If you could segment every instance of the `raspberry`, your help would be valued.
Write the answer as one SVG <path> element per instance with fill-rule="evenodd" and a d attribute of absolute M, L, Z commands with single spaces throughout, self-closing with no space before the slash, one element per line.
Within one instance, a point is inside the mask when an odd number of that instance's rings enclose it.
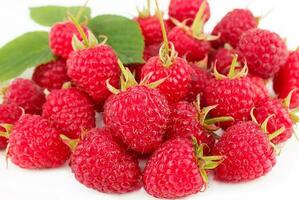
<path fill-rule="evenodd" d="M 61 131 L 61 133 L 71 138 L 78 138 L 83 130 L 88 130 L 95 127 L 95 113 L 92 105 L 88 97 L 82 92 L 74 88 L 69 88 L 67 89 L 53 90 L 47 98 L 47 100 L 43 107 L 43 117 L 44 117 L 54 122 L 55 127 Z"/>
<path fill-rule="evenodd" d="M 50 91 L 54 89 L 60 89 L 65 82 L 69 81 L 69 77 L 67 75 L 66 61 L 62 59 L 58 59 L 58 60 L 50 62 L 46 64 L 39 65 L 34 71 L 32 78 L 32 80 L 42 88 L 46 88 Z"/>
<path fill-rule="evenodd" d="M 51 29 L 49 35 L 49 44 L 51 49 L 53 53 L 54 54 L 65 59 L 67 59 L 69 55 L 73 50 L 72 44 L 72 40 L 74 33 L 81 41 L 82 39 L 75 25 L 71 22 L 67 21 L 68 22 L 63 22 L 54 24 Z M 87 33 L 88 30 L 86 26 L 81 26 L 83 30 Z"/>
<path fill-rule="evenodd" d="M 138 165 L 138 161 L 134 157 L 129 154 L 117 143 L 113 140 L 111 131 L 107 129 L 93 129 L 88 132 L 86 137 L 80 141 L 71 157 L 70 164 L 72 171 L 75 175 L 76 179 L 87 187 L 92 188 L 101 192 L 110 193 L 126 193 L 141 188 L 141 172 Z"/>
<path fill-rule="evenodd" d="M 9 138 L 9 145 L 8 154 L 11 159 L 13 163 L 23 168 L 33 169 L 50 168 L 58 167 L 64 164 L 68 158 L 70 154 L 69 148 L 62 141 L 59 136 L 60 132 L 54 128 L 50 122 L 40 116 L 36 115 L 32 115 L 26 114 L 20 118 L 20 119 L 15 125 L 11 134 Z"/>
<path fill-rule="evenodd" d="M 218 72 L 222 74 L 228 74 L 234 55 L 236 55 L 236 51 L 234 49 L 224 48 L 220 48 L 211 54 L 209 59 L 210 65 L 216 67 Z"/>
<path fill-rule="evenodd" d="M 262 78 L 254 76 L 248 76 L 248 78 L 251 83 L 253 93 L 254 97 L 253 101 L 254 101 L 255 104 L 262 101 L 266 99 L 270 96 L 265 84 L 264 80 Z"/>
<path fill-rule="evenodd" d="M 293 51 L 295 52 L 291 52 L 286 62 L 286 63 L 275 76 L 274 79 L 273 84 L 275 92 L 278 93 L 279 98 L 286 98 L 290 92 L 294 89 L 299 88 L 299 51 Z M 293 94 L 290 108 L 294 108 L 299 106 L 299 92 L 296 90 Z"/>
<path fill-rule="evenodd" d="M 252 180 L 264 175 L 269 172 L 276 163 L 276 159 L 275 152 L 269 141 L 266 134 L 255 124 L 250 121 L 248 122 L 240 122 L 229 128 L 227 130 L 220 139 L 215 145 L 214 148 L 213 153 L 218 155 L 222 155 L 225 157 L 223 163 L 218 166 L 215 170 L 215 175 L 217 179 L 221 181 L 232 182 L 236 182 L 247 181 Z"/>
<path fill-rule="evenodd" d="M 21 78 L 17 78 L 12 82 L 11 83 L 5 91 L 5 93 L 3 99 L 5 104 L 8 104 L 13 103 L 24 109 L 26 113 L 31 114 L 40 114 L 42 110 L 42 105 L 44 104 L 45 100 L 45 95 L 42 88 L 41 88 L 31 80 Z"/>
<path fill-rule="evenodd" d="M 250 10 L 246 9 L 234 9 L 226 14 L 218 24 L 217 24 L 212 32 L 213 35 L 217 35 L 220 34 L 220 38 L 212 43 L 215 48 L 218 48 L 222 46 L 226 43 L 230 44 L 231 46 L 235 47 L 237 46 L 241 36 L 243 33 L 258 26 L 258 21 L 254 16 Z"/>
<path fill-rule="evenodd" d="M 271 32 L 267 30 L 257 29 L 251 29 L 242 35 L 238 44 L 237 49 L 242 58 L 246 60 L 249 68 L 249 72 L 253 75 L 258 76 L 262 78 L 267 78 L 271 77 L 278 72 L 280 68 L 286 61 L 288 54 L 287 48 L 285 43 L 280 37 L 280 36 L 275 33 Z"/>

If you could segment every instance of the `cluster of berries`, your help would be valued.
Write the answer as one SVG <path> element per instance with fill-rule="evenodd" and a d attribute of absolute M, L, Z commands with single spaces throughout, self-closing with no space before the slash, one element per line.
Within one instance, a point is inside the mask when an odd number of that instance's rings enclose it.
<path fill-rule="evenodd" d="M 86 25 L 80 24 L 72 17 L 67 21 L 55 24 L 51 29 L 49 41 L 51 49 L 58 60 L 36 67 L 32 80 L 17 78 L 3 91 L 3 102 L 0 106 L 0 148 L 7 149 L 7 155 L 13 163 L 23 168 L 34 169 L 59 167 L 69 160 L 69 164 L 77 180 L 86 186 L 102 192 L 111 193 L 125 193 L 143 188 L 151 195 L 158 198 L 179 198 L 205 190 L 208 179 L 208 173 L 213 172 L 217 180 L 227 182 L 242 182 L 252 180 L 265 175 L 275 164 L 278 147 L 292 136 L 294 123 L 298 122 L 299 93 L 296 89 L 299 85 L 299 51 L 289 52 L 283 39 L 275 33 L 258 28 L 259 19 L 246 9 L 235 9 L 225 15 L 215 27 L 211 35 L 204 33 L 204 25 L 210 17 L 209 3 L 205 0 L 171 0 L 169 8 L 169 19 L 164 20 L 156 0 L 157 13 L 151 16 L 149 7 L 139 12 L 139 16 L 134 19 L 140 26 L 145 42 L 144 59 L 146 63 L 123 66 L 113 49 L 106 42 L 106 37 L 100 43 Z M 278 97 L 271 97 L 265 85 L 269 78 L 274 78 L 274 89 Z M 102 112 L 104 127 L 98 128 L 95 116 L 96 112 Z M 139 166 L 139 159 L 147 160 L 143 171 Z M 50 93 L 45 96 L 44 89 Z"/>

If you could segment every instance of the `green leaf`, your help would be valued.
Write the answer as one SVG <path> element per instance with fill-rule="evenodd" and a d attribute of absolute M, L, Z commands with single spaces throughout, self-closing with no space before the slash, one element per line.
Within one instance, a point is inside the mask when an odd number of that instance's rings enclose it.
<path fill-rule="evenodd" d="M 41 31 L 37 31 L 35 32 L 30 32 L 23 35 L 8 43 L 0 49 L 0 82 L 6 81 L 19 75 L 23 72 L 28 68 L 36 66 L 43 63 L 46 63 L 54 59 L 48 44 L 48 33 Z"/>
<path fill-rule="evenodd" d="M 125 17 L 113 15 L 100 15 L 93 18 L 89 21 L 89 27 L 96 36 L 103 35 L 108 37 L 107 43 L 112 46 L 117 53 L 121 61 L 125 64 L 140 63 L 144 63 L 143 56 L 144 43 L 141 31 L 138 24 L 133 20 L 129 19 Z"/>
<path fill-rule="evenodd" d="M 82 8 L 82 13 L 79 20 L 78 20 L 80 23 L 85 21 L 86 17 L 89 19 L 91 15 L 91 9 L 88 7 L 78 7 L 80 6 L 74 7 L 53 6 L 45 6 L 41 7 L 36 7 L 30 8 L 30 15 L 33 20 L 37 23 L 44 26 L 51 26 L 56 23 L 58 22 L 62 22 L 68 19 L 68 13 L 70 13 L 75 16 L 77 15 L 81 8 Z"/>

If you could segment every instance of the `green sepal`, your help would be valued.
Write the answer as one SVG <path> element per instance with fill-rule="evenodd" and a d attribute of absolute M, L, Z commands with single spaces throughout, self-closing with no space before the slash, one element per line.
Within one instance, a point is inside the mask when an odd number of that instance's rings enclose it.
<path fill-rule="evenodd" d="M 147 0 L 147 6 L 141 10 L 137 8 L 137 11 L 140 18 L 146 18 L 150 16 L 151 16 L 150 8 L 151 8 L 150 0 Z"/>
<path fill-rule="evenodd" d="M 60 134 L 60 137 L 65 144 L 69 147 L 72 152 L 75 150 L 80 140 L 79 138 L 77 139 L 71 139 L 68 137 L 62 134 Z"/>
<path fill-rule="evenodd" d="M 0 133 L 0 137 L 4 137 L 8 139 L 12 131 L 13 125 L 11 124 L 7 124 L 3 123 L 5 124 L 0 124 L 1 127 L 5 129 L 5 131 L 1 131 Z"/>

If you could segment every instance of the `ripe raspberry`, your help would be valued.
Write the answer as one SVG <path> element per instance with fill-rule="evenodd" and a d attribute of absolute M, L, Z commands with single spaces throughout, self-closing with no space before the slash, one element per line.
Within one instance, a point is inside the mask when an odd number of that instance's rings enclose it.
<path fill-rule="evenodd" d="M 36 115 L 32 115 L 26 114 L 20 118 L 20 119 L 15 125 L 11 134 L 9 138 L 9 145 L 8 154 L 11 159 L 13 163 L 23 168 L 33 169 L 50 168 L 58 167 L 64 164 L 68 158 L 70 154 L 70 150 L 63 142 L 60 138 L 59 135 L 61 132 L 53 128 L 50 122 L 40 116 Z"/>
<path fill-rule="evenodd" d="M 168 198 L 166 199 L 184 197 L 198 192 L 205 188 L 207 180 L 206 167 L 211 163 L 211 169 L 217 166 L 220 162 L 204 159 L 210 157 L 203 157 L 202 153 L 203 151 L 203 146 L 193 145 L 191 138 L 175 138 L 166 142 L 159 147 L 147 162 L 143 175 L 143 179 L 145 190 L 151 195 L 157 198 Z"/>
<path fill-rule="evenodd" d="M 66 61 L 62 59 L 58 59 L 58 60 L 50 62 L 50 63 L 39 65 L 34 71 L 32 78 L 32 80 L 42 88 L 46 88 L 50 91 L 54 89 L 60 89 L 65 82 L 69 81 L 69 77 L 67 75 Z"/>
<path fill-rule="evenodd" d="M 111 131 L 107 129 L 93 129 L 88 132 L 86 137 L 80 141 L 71 157 L 70 164 L 72 171 L 75 175 L 76 179 L 87 187 L 92 188 L 101 192 L 110 193 L 126 193 L 141 188 L 141 172 L 136 159 L 125 151 L 125 150 L 113 140 Z"/>
<path fill-rule="evenodd" d="M 70 21 L 66 21 L 66 22 L 57 23 L 53 25 L 50 31 L 49 36 L 49 44 L 51 49 L 53 53 L 54 54 L 65 59 L 67 59 L 69 55 L 73 50 L 72 45 L 72 39 L 74 34 L 80 39 L 78 40 L 82 40 L 82 38 L 75 25 L 71 22 Z M 82 25 L 83 26 L 81 26 L 85 33 L 87 33 L 88 29 L 87 27 Z"/>
<path fill-rule="evenodd" d="M 249 72 L 254 75 L 259 76 L 262 78 L 267 78 L 271 77 L 278 72 L 280 68 L 286 61 L 288 54 L 287 48 L 285 43 L 280 37 L 280 36 L 275 33 L 271 32 L 267 30 L 257 29 L 251 29 L 242 35 L 238 44 L 237 49 L 242 58 L 246 60 L 249 68 Z"/>
<path fill-rule="evenodd" d="M 13 103 L 24 109 L 26 113 L 33 114 L 40 114 L 42 110 L 42 105 L 44 104 L 45 100 L 45 95 L 42 88 L 41 88 L 32 81 L 27 79 L 19 78 L 18 78 L 11 82 L 11 83 L 5 91 L 5 93 L 3 99 L 5 104 Z"/>
<path fill-rule="evenodd" d="M 207 41 L 203 39 L 198 39 L 193 36 L 183 28 L 181 27 L 175 27 L 169 32 L 168 36 L 169 40 L 173 43 L 180 57 L 186 56 L 186 59 L 190 62 L 200 61 L 201 60 L 205 58 L 209 52 L 210 48 L 210 42 Z"/>
<path fill-rule="evenodd" d="M 207 0 L 172 0 L 170 1 L 169 10 L 169 16 L 178 20 L 182 22 L 185 20 L 190 20 L 189 22 L 193 23 L 192 22 L 196 15 L 196 14 L 198 11 L 203 2 L 206 2 L 206 7 L 204 11 L 204 13 L 206 21 L 210 18 L 210 10 L 208 2 L 205 1 Z"/>
<path fill-rule="evenodd" d="M 236 55 L 236 51 L 234 49 L 226 48 L 219 48 L 219 49 L 212 53 L 210 56 L 209 60 L 210 66 L 212 66 L 216 67 L 218 72 L 222 74 L 228 74 L 230 67 L 231 64 L 233 60 L 234 55 Z"/>
<path fill-rule="evenodd" d="M 221 180 L 219 181 L 234 182 L 248 181 L 254 179 L 255 179 L 268 173 L 276 163 L 276 157 L 275 152 L 269 141 L 266 134 L 255 124 L 250 121 L 248 122 L 240 122 L 233 126 L 227 129 L 227 130 L 220 139 L 215 145 L 214 148 L 213 153 L 218 155 L 222 155 L 225 157 L 223 163 L 218 166 L 215 170 L 216 179 Z"/>
<path fill-rule="evenodd" d="M 268 98 L 270 99 L 264 99 L 258 103 L 257 103 L 255 108 L 254 111 L 254 115 L 259 123 L 262 123 L 268 116 L 273 114 L 274 116 L 270 118 L 268 124 L 267 128 L 269 133 L 275 132 L 277 130 L 282 127 L 285 127 L 285 131 L 271 141 L 275 144 L 277 144 L 282 143 L 286 141 L 291 137 L 294 132 L 293 127 L 293 123 L 289 113 L 288 112 L 287 108 L 283 106 L 281 100 L 277 99 L 272 99 Z"/>
<path fill-rule="evenodd" d="M 151 58 L 147 62 L 143 67 L 141 71 L 141 79 L 143 79 L 149 74 L 153 74 L 149 79 L 150 83 L 167 77 L 167 78 L 162 84 L 157 87 L 162 94 L 166 96 L 169 102 L 177 102 L 185 98 L 188 93 L 190 87 L 191 81 L 191 73 L 192 71 L 190 66 L 184 59 L 177 57 L 172 63 L 169 67 L 165 67 L 163 63 L 160 58 L 161 57 L 156 56 Z"/>
<path fill-rule="evenodd" d="M 170 113 L 169 107 L 166 98 L 159 93 L 156 89 L 151 89 L 145 86 L 135 86 L 110 97 L 107 100 L 104 107 L 104 122 L 106 126 L 111 127 L 117 137 L 131 149 L 143 154 L 152 152 L 163 142 L 163 138 L 167 127 L 168 118 Z"/>
<path fill-rule="evenodd" d="M 3 124 L 7 124 L 14 125 L 22 115 L 22 109 L 18 106 L 15 104 L 0 104 L 0 132 L 4 132 L 8 131 L 3 126 Z M 0 150 L 5 149 L 7 145 L 7 138 L 3 137 L 0 136 Z"/>
<path fill-rule="evenodd" d="M 74 88 L 69 88 L 67 89 L 53 90 L 47 98 L 47 100 L 43 107 L 43 117 L 44 117 L 54 122 L 55 127 L 60 130 L 61 130 L 61 134 L 65 134 L 67 136 L 71 138 L 78 138 L 80 135 L 82 130 L 88 130 L 95 127 L 95 113 L 92 105 L 88 97 L 82 92 Z"/>
<path fill-rule="evenodd" d="M 299 51 L 293 51 L 295 52 L 291 52 L 288 58 L 286 63 L 275 76 L 274 79 L 273 84 L 275 92 L 278 93 L 279 98 L 286 98 L 290 92 L 294 89 L 299 88 Z M 290 108 L 294 108 L 299 106 L 299 92 L 296 90 L 293 94 L 291 103 Z"/>
<path fill-rule="evenodd" d="M 264 80 L 262 78 L 254 76 L 250 76 L 249 74 L 248 78 L 251 83 L 253 93 L 254 97 L 253 101 L 254 101 L 255 104 L 264 100 L 265 99 L 269 98 L 269 96 L 270 96 L 265 84 Z"/>
<path fill-rule="evenodd" d="M 211 78 L 212 80 L 212 75 L 203 67 L 198 66 L 197 64 L 193 64 L 191 63 L 190 65 L 193 70 L 191 74 L 191 80 L 192 78 L 191 86 L 189 90 L 189 92 L 186 98 L 187 101 L 192 102 L 196 100 L 197 95 L 203 96 L 204 89 L 207 85 L 210 80 Z M 205 105 L 205 103 L 203 100 L 203 98 L 201 98 L 201 105 Z"/>
<path fill-rule="evenodd" d="M 255 18 L 251 11 L 247 9 L 234 9 L 226 14 L 218 24 L 217 24 L 212 32 L 212 34 L 216 35 L 221 34 L 220 38 L 212 43 L 215 48 L 218 48 L 222 46 L 226 43 L 230 44 L 231 46 L 235 47 L 237 46 L 241 36 L 243 33 L 258 26 L 258 22 L 257 18 Z"/>

